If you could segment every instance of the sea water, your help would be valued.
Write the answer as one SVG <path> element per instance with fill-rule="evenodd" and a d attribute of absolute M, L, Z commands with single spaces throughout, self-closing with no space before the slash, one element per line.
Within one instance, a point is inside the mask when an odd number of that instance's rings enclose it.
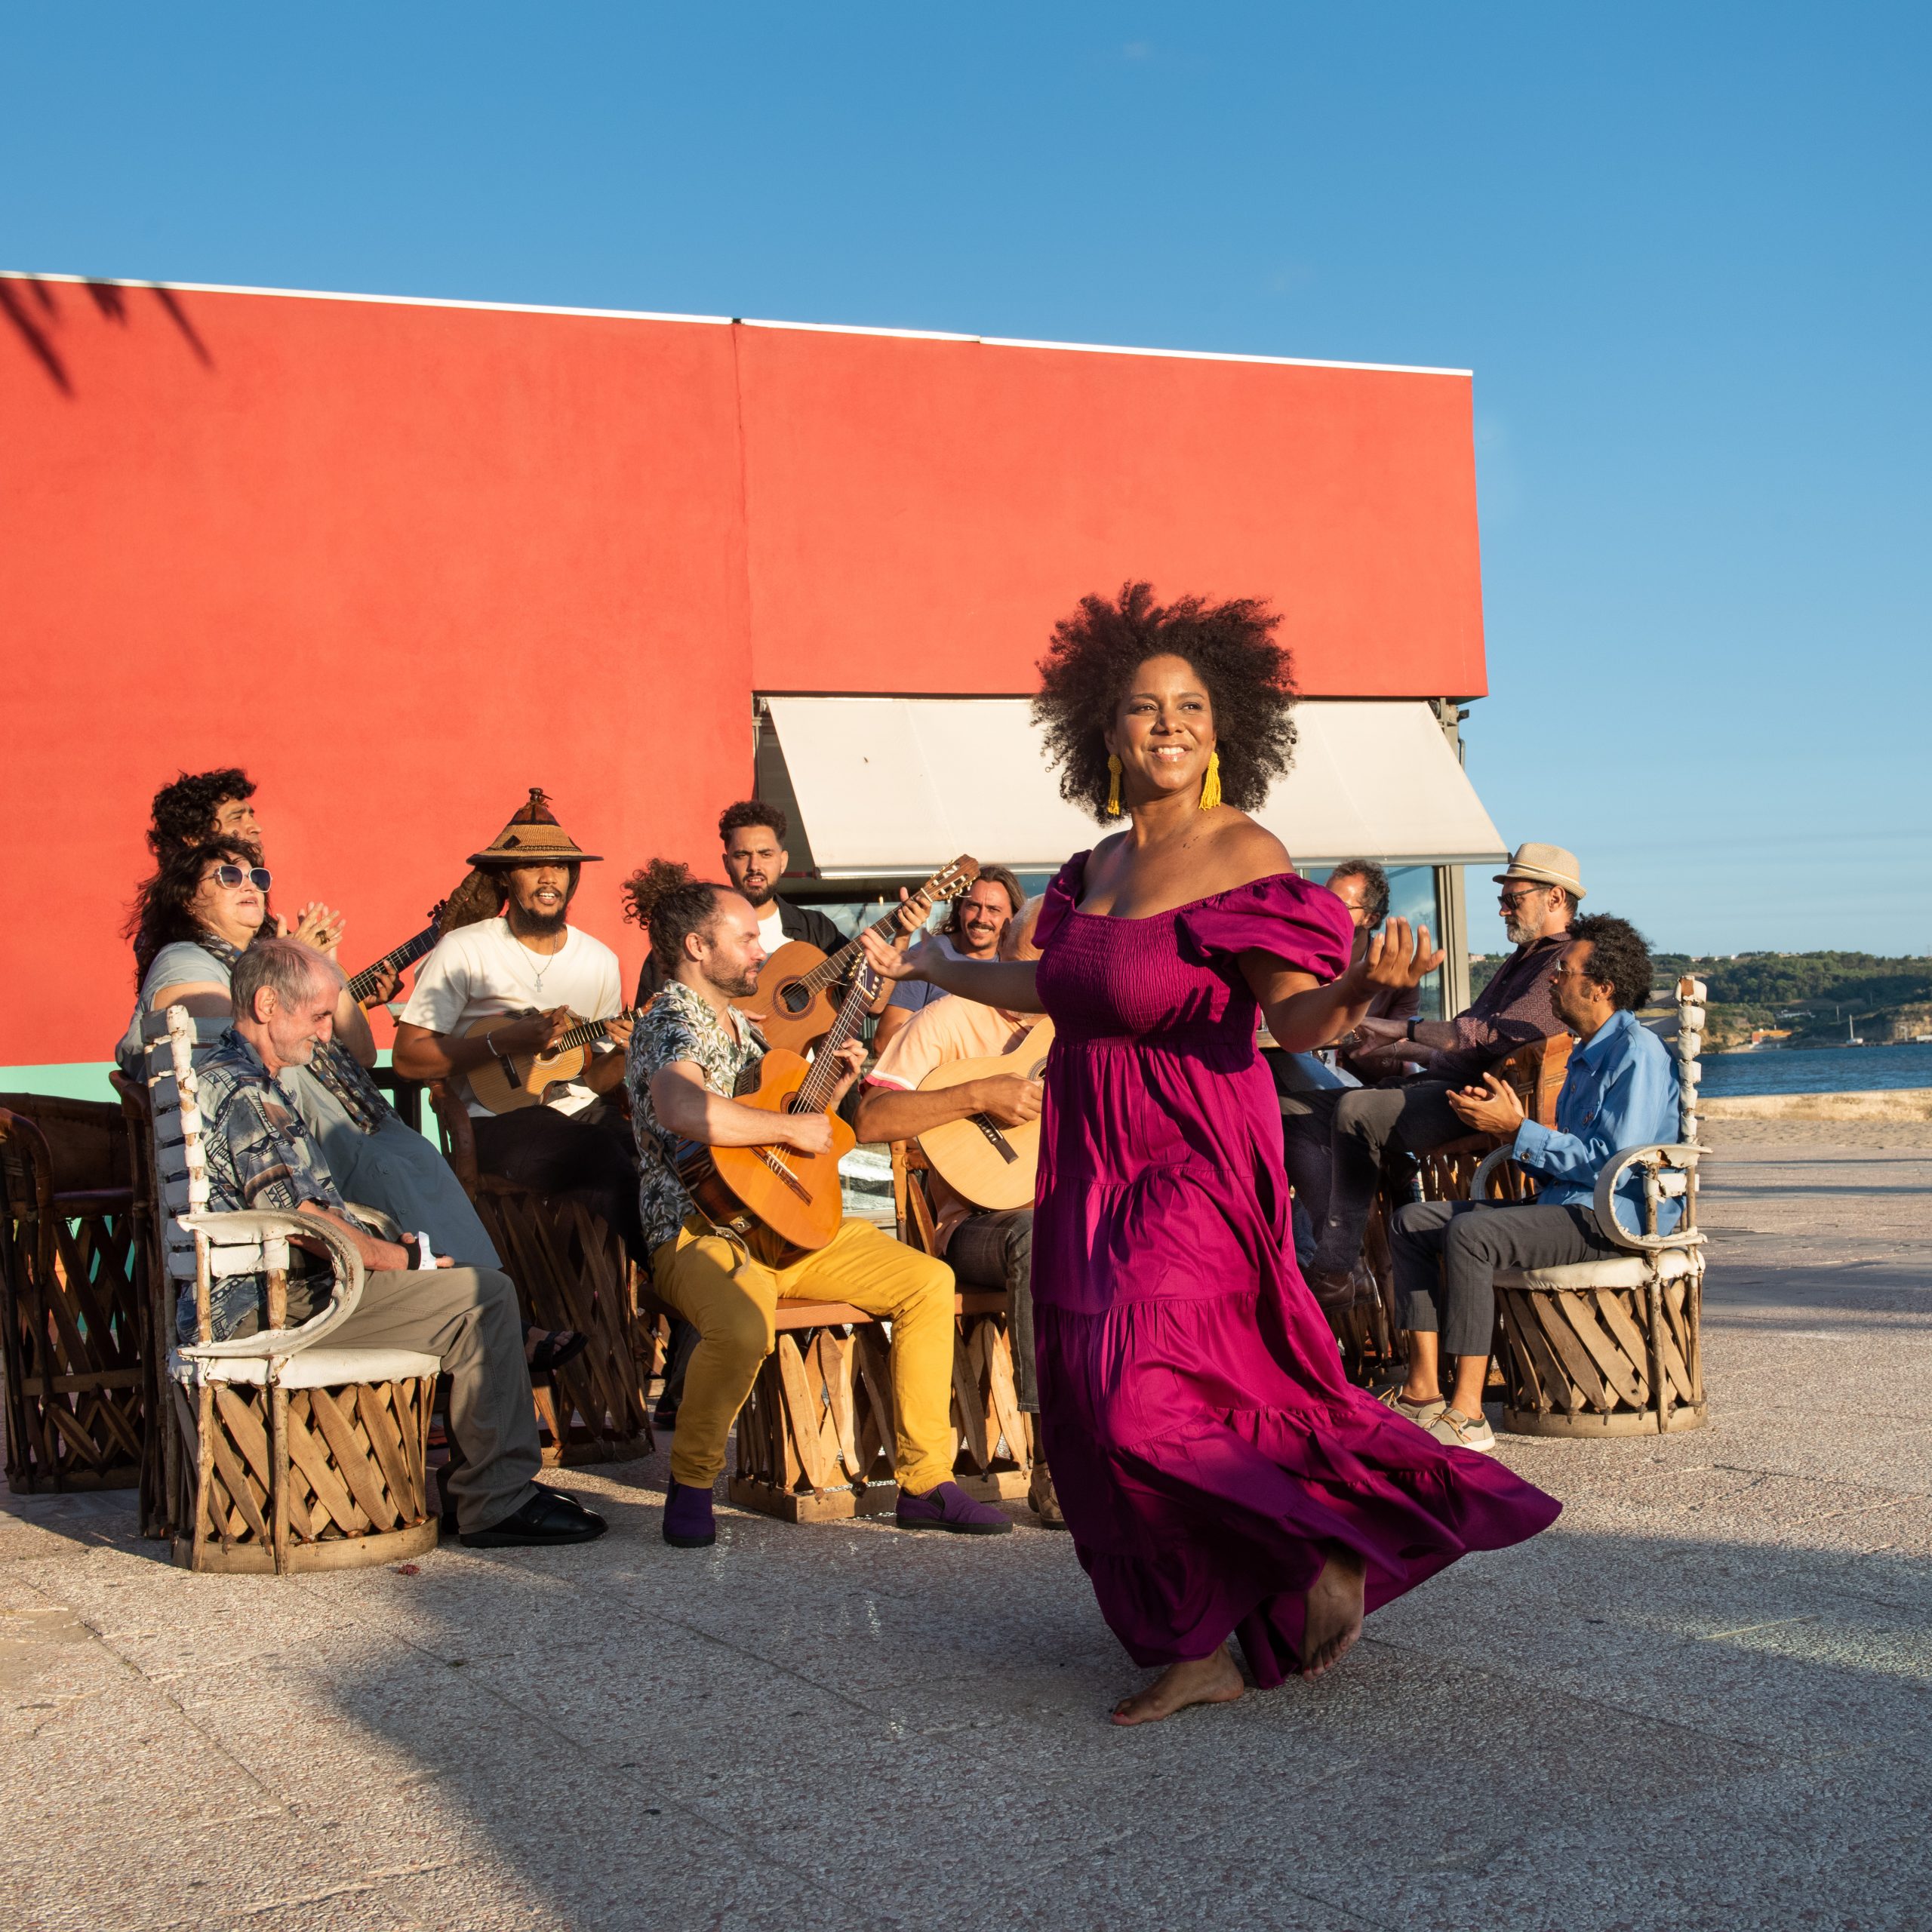
<path fill-rule="evenodd" d="M 1817 1051 L 1767 1048 L 1703 1056 L 1702 1091 L 1712 1097 L 1778 1094 L 1894 1090 L 1932 1087 L 1932 1042 Z"/>

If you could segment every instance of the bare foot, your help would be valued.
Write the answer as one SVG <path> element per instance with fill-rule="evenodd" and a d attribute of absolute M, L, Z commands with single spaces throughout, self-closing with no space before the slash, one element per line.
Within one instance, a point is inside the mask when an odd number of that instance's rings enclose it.
<path fill-rule="evenodd" d="M 1322 1572 L 1307 1593 L 1300 1675 L 1306 1680 L 1316 1678 L 1337 1664 L 1361 1635 L 1364 1613 L 1364 1567 L 1360 1558 L 1336 1546 L 1330 1549 Z"/>
<path fill-rule="evenodd" d="M 1245 1687 L 1239 1669 L 1224 1645 L 1204 1659 L 1182 1661 L 1168 1667 L 1150 1686 L 1117 1704 L 1111 1716 L 1115 1725 L 1131 1726 L 1164 1718 L 1191 1704 L 1232 1702 L 1242 1697 Z"/>

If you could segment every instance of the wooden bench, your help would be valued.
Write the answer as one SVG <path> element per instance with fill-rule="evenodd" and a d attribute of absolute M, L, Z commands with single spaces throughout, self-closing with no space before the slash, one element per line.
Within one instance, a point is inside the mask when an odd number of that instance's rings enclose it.
<path fill-rule="evenodd" d="M 4 1322 L 7 1482 L 16 1494 L 132 1487 L 140 1482 L 149 1406 L 143 1269 L 136 1234 L 128 1145 L 115 1105 L 31 1094 L 0 1095 L 0 1322 Z"/>
<path fill-rule="evenodd" d="M 428 1088 L 445 1156 L 469 1195 L 517 1291 L 525 1320 L 537 1327 L 575 1330 L 591 1337 L 589 1346 L 534 1388 L 547 1463 L 627 1460 L 649 1453 L 655 1445 L 647 1398 L 659 1358 L 656 1322 L 641 1304 L 630 1262 L 617 1234 L 577 1195 L 543 1194 L 478 1168 L 470 1116 L 446 1082 L 436 1081 Z"/>
<path fill-rule="evenodd" d="M 887 1332 L 877 1319 L 846 1303 L 780 1302 L 776 1312 L 774 1350 L 761 1366 L 737 1424 L 735 1464 L 727 1491 L 734 1505 L 792 1522 L 826 1521 L 891 1512 L 896 1502 L 893 1398 Z M 953 1479 L 971 1495 L 989 1503 L 1024 1498 L 1032 1479 L 1032 1420 L 1017 1407 L 1005 1291 L 970 1290 L 957 1292 L 951 1414 L 958 1439 Z M 930 1169 L 915 1145 L 893 1144 L 894 1186 L 899 1238 L 924 1254 L 936 1252 L 935 1220 L 924 1179 Z"/>

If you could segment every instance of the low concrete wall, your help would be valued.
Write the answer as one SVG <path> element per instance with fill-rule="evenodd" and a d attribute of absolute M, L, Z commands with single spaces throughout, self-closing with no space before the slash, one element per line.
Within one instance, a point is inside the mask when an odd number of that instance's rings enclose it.
<path fill-rule="evenodd" d="M 1801 1121 L 1932 1121 L 1932 1088 L 1899 1090 L 1779 1094 L 1700 1098 L 1700 1115 L 1712 1119 L 1770 1119 Z"/>

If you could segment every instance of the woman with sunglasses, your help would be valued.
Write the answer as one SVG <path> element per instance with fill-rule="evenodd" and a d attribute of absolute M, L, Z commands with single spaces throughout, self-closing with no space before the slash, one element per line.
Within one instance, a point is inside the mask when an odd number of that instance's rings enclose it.
<path fill-rule="evenodd" d="M 382 1210 L 406 1230 L 426 1232 L 435 1251 L 462 1266 L 499 1269 L 500 1260 L 460 1183 L 434 1146 L 394 1114 L 364 1070 L 375 1060 L 374 1043 L 363 1011 L 345 986 L 336 1014 L 334 1048 L 284 1076 L 293 1102 L 323 1146 L 333 1178 L 346 1196 Z M 142 888 L 131 924 L 141 995 L 118 1053 L 124 1073 L 143 1078 L 142 1017 L 179 1003 L 196 1020 L 226 1020 L 232 1012 L 229 990 L 232 965 L 267 921 L 270 876 L 251 844 L 222 835 L 164 851 L 155 874 Z M 526 1352 L 534 1371 L 551 1370 L 581 1351 L 589 1339 L 574 1331 L 526 1330 Z M 332 953 L 342 923 L 324 907 L 306 907 L 294 935 Z"/>

